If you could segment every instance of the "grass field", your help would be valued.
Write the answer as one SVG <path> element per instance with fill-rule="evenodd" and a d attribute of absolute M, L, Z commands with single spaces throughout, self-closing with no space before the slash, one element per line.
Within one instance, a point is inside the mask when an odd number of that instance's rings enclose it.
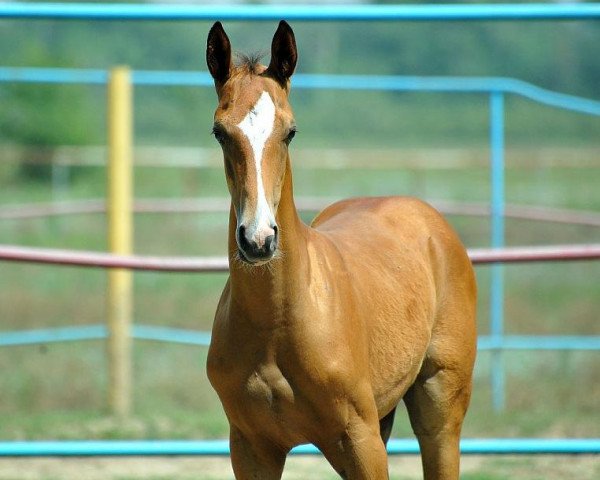
<path fill-rule="evenodd" d="M 227 431 L 226 419 L 204 373 L 205 348 L 136 341 L 134 351 L 134 414 L 124 421 L 112 418 L 105 410 L 106 365 L 103 342 L 92 342 L 4 348 L 0 350 L 0 439 L 223 438 Z M 489 354 L 484 352 L 478 357 L 472 406 L 463 430 L 466 437 L 523 436 L 556 437 L 600 437 L 600 371 L 597 352 L 509 352 L 503 357 L 507 373 L 507 409 L 501 413 L 492 413 L 489 383 Z M 599 334 L 600 262 L 506 266 L 506 332 L 518 334 Z M 0 263 L 0 331 L 103 323 L 106 272 L 70 268 Z M 359 168 L 332 171 L 297 168 L 294 173 L 296 196 L 342 197 L 352 195 L 410 194 L 431 199 L 486 202 L 489 197 L 489 171 L 485 168 L 387 169 Z M 135 278 L 135 321 L 139 323 L 208 330 L 226 275 L 136 273 Z M 516 203 L 600 211 L 600 158 L 595 166 L 577 167 L 509 168 L 507 172 L 507 201 Z M 220 255 L 225 254 L 226 214 L 137 215 L 135 222 L 135 251 L 146 254 L 191 255 Z M 105 218 L 101 215 L 80 215 L 62 218 L 3 221 L 0 227 L 0 243 L 99 250 L 105 250 Z M 573 478 L 591 479 L 600 476 L 597 458 L 488 458 L 473 459 L 463 478 L 494 480 L 504 478 L 544 479 Z M 136 197 L 226 196 L 221 168 L 196 170 L 143 168 L 136 171 Z M 507 222 L 508 245 L 600 242 L 599 228 L 515 220 Z M 0 168 L 0 205 L 49 200 L 53 197 L 49 184 L 20 182 L 12 166 L 4 164 Z M 104 192 L 104 172 L 97 167 L 77 177 L 61 198 L 100 198 Z M 468 247 L 484 247 L 489 243 L 489 222 L 483 218 L 450 217 Z M 176 474 L 159 469 L 146 474 L 117 473 L 88 478 L 144 479 L 231 478 L 202 466 L 207 475 L 199 478 L 193 466 Z M 0 479 L 67 479 L 75 460 L 58 467 L 39 466 L 37 477 L 10 473 L 5 460 L 0 461 Z M 479 291 L 479 333 L 487 333 L 489 269 L 477 268 Z M 412 436 L 405 413 L 398 413 L 394 436 Z M 306 478 L 307 472 L 329 471 L 311 461 L 298 467 L 299 475 L 285 478 Z M 418 478 L 419 473 L 404 473 L 403 458 L 392 468 L 393 478 Z M 181 461 L 164 460 L 162 466 Z"/>

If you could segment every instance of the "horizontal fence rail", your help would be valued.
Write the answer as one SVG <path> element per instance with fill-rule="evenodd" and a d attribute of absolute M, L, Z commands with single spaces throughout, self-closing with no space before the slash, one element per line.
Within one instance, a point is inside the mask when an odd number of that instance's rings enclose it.
<path fill-rule="evenodd" d="M 224 257 L 168 257 L 129 255 L 116 255 L 100 252 L 26 247 L 10 245 L 0 245 L 0 261 L 16 262 L 99 268 L 116 268 L 146 271 L 192 272 L 228 272 L 228 259 Z M 583 244 L 577 245 L 522 247 L 488 248 L 469 249 L 468 253 L 473 264 L 478 265 L 505 263 L 592 260 L 600 259 L 600 244 Z"/>
<path fill-rule="evenodd" d="M 589 351 L 600 350 L 600 336 L 540 335 L 504 335 L 499 338 L 489 335 L 479 335 L 477 349 L 481 351 L 500 350 L 568 350 Z M 77 342 L 85 340 L 105 340 L 108 336 L 108 328 L 104 325 L 87 325 L 16 331 L 0 331 L 0 346 L 8 347 L 73 342 Z M 147 325 L 133 324 L 130 337 L 137 340 L 153 341 L 205 347 L 209 345 L 211 336 L 210 332 L 195 330 Z"/>
<path fill-rule="evenodd" d="M 0 245 L 0 260 L 19 262 L 83 267 L 106 268 L 116 268 L 147 271 L 188 272 L 228 272 L 228 259 L 224 257 L 198 257 L 194 258 L 174 257 L 162 257 L 131 255 L 115 255 L 107 253 L 86 251 L 74 251 L 58 249 L 52 249 L 21 247 L 5 245 Z"/>
<path fill-rule="evenodd" d="M 26 441 L 0 442 L 0 456 L 11 457 L 54 456 L 72 457 L 107 456 L 226 456 L 230 455 L 229 440 L 162 440 L 100 441 Z M 502 439 L 463 439 L 460 443 L 461 453 L 469 455 L 504 454 L 512 455 L 543 454 L 600 454 L 600 438 L 578 439 L 546 439 L 504 438 Z M 420 450 L 417 441 L 413 439 L 390 439 L 386 448 L 389 454 L 419 454 Z M 317 455 L 321 453 L 314 445 L 303 445 L 293 448 L 291 453 L 295 455 Z"/>
<path fill-rule="evenodd" d="M 600 115 L 600 101 L 589 99 L 548 90 L 518 79 L 499 77 L 427 77 L 384 75 L 360 75 L 306 74 L 298 73 L 292 79 L 293 87 L 301 89 L 317 89 L 391 91 L 480 93 L 500 92 L 514 94 L 546 105 L 592 115 Z M 105 85 L 108 80 L 108 72 L 104 70 L 92 69 L 40 68 L 32 67 L 0 67 L 0 82 L 47 83 Z M 208 72 L 152 71 L 137 70 L 132 72 L 132 81 L 134 85 L 145 86 L 171 86 L 214 87 L 214 81 Z"/>
<path fill-rule="evenodd" d="M 81 4 L 7 3 L 0 5 L 0 18 L 23 19 L 90 20 L 157 20 L 180 21 L 215 20 L 244 21 L 276 21 L 282 19 L 297 21 L 491 21 L 514 20 L 584 20 L 600 18 L 600 4 L 594 3 L 576 4 L 578 3 L 550 4 L 531 3 L 518 5 L 513 4 L 467 5 L 343 5 L 261 5 L 191 5 L 141 4 Z"/>
<path fill-rule="evenodd" d="M 517 263 L 559 261 L 592 260 L 600 258 L 600 244 L 589 244 L 585 245 L 544 246 L 526 247 L 485 248 L 475 249 L 469 249 L 468 252 L 471 260 L 474 265 L 481 265 L 499 263 Z"/>
<path fill-rule="evenodd" d="M 67 215 L 94 214 L 106 214 L 106 201 L 102 199 L 47 202 L 0 206 L 0 220 L 16 220 L 42 218 Z M 193 198 L 171 199 L 146 198 L 134 200 L 133 213 L 140 214 L 189 213 L 189 214 L 204 213 L 228 212 L 230 208 L 230 200 L 225 198 Z M 517 219 L 600 227 L 600 212 L 526 205 L 505 204 L 505 217 Z M 463 216 L 489 216 L 491 211 L 489 203 L 465 202 L 456 202 L 431 200 L 430 203 L 443 214 Z M 339 199 L 318 197 L 300 197 L 295 201 L 299 211 L 319 211 Z"/>

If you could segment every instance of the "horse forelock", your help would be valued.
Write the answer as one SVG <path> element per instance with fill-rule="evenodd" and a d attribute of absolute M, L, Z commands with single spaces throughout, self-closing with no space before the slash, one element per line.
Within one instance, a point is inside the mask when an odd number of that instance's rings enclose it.
<path fill-rule="evenodd" d="M 260 52 L 256 52 L 248 54 L 236 52 L 236 68 L 242 71 L 247 74 L 252 75 L 260 75 L 266 70 L 265 66 L 261 64 L 261 61 L 265 55 Z"/>

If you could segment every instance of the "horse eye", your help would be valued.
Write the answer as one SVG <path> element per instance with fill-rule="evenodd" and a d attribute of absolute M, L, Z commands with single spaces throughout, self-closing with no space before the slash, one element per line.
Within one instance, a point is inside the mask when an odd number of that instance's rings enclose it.
<path fill-rule="evenodd" d="M 222 129 L 216 126 L 214 126 L 212 130 L 212 134 L 215 138 L 220 144 L 223 144 L 225 140 L 225 135 Z"/>
<path fill-rule="evenodd" d="M 295 127 L 294 127 L 289 131 L 288 135 L 285 140 L 285 143 L 289 145 L 289 144 L 295 136 L 295 135 L 297 131 Z"/>

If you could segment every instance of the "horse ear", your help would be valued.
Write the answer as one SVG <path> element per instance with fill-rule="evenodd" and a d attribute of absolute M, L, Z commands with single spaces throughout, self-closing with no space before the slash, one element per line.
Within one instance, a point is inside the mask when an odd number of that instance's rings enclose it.
<path fill-rule="evenodd" d="M 271 49 L 271 60 L 267 70 L 276 80 L 285 85 L 294 72 L 297 61 L 297 51 L 294 33 L 288 23 L 283 20 L 279 24 L 278 28 L 273 37 Z"/>
<path fill-rule="evenodd" d="M 217 86 L 224 84 L 230 75 L 231 65 L 231 45 L 229 39 L 220 22 L 216 22 L 211 29 L 208 35 L 206 54 L 206 59 L 208 68 Z"/>

